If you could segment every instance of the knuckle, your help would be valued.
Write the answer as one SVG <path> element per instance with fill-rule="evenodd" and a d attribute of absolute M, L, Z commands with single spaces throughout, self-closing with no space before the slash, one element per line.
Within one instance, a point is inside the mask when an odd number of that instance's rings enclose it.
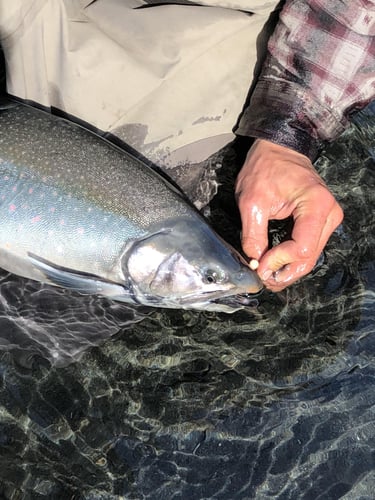
<path fill-rule="evenodd" d="M 303 260 L 304 264 L 304 265 L 308 265 L 309 262 L 314 261 L 314 260 L 316 256 L 316 250 L 307 245 L 304 246 L 300 247 L 297 250 L 297 258 Z"/>
<path fill-rule="evenodd" d="M 337 203 L 334 209 L 334 215 L 335 223 L 338 225 L 343 221 L 344 217 L 344 212 L 341 206 Z"/>
<path fill-rule="evenodd" d="M 241 193 L 237 198 L 237 204 L 239 209 L 241 213 L 249 212 L 252 213 L 253 207 L 257 206 L 257 204 L 256 200 L 251 194 L 247 193 Z"/>

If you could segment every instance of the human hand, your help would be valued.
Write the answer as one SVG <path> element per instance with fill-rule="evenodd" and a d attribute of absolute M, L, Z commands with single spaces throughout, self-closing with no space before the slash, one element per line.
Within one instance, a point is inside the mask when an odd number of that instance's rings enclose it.
<path fill-rule="evenodd" d="M 242 248 L 249 257 L 259 261 L 258 273 L 266 287 L 274 291 L 280 291 L 311 271 L 332 233 L 343 220 L 343 211 L 307 157 L 290 149 L 265 140 L 257 139 L 249 151 L 245 162 L 237 178 L 235 191 L 242 222 Z M 295 221 L 290 240 L 285 241 L 268 250 L 268 223 L 270 219 L 279 220 L 285 219 L 291 215 Z"/>

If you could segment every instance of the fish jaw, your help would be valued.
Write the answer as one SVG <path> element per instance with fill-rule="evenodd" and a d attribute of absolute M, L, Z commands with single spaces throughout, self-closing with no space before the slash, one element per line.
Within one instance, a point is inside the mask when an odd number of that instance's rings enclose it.
<path fill-rule="evenodd" d="M 154 227 L 146 237 L 134 243 L 123 257 L 122 266 L 125 279 L 131 286 L 138 301 L 144 304 L 172 308 L 199 309 L 232 312 L 243 307 L 240 303 L 228 305 L 217 301 L 243 294 L 256 294 L 262 289 L 262 285 L 256 273 L 250 269 L 236 251 L 216 234 L 201 217 L 195 216 L 172 219 L 163 223 L 163 227 Z"/>

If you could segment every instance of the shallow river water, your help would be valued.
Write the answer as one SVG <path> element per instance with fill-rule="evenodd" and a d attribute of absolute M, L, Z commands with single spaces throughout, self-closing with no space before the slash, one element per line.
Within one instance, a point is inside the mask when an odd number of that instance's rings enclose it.
<path fill-rule="evenodd" d="M 345 221 L 334 234 L 313 273 L 281 294 L 263 293 L 258 297 L 259 304 L 231 315 L 199 312 L 148 310 L 135 311 L 123 305 L 85 297 L 2 273 L 0 280 L 0 497 L 7 499 L 261 499 L 374 499 L 375 483 L 375 364 L 374 145 L 375 118 L 370 107 L 347 133 L 323 152 L 316 165 L 345 209 Z M 230 165 L 238 164 L 241 154 L 234 148 L 227 148 L 219 174 L 223 186 L 211 205 L 212 222 L 225 237 L 238 241 L 238 220 L 233 207 Z M 282 238 L 283 228 L 271 228 L 272 239 Z"/>

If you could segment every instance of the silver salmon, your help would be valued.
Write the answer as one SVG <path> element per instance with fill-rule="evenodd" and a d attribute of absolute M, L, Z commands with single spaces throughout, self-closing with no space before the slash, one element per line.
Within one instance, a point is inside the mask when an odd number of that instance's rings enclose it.
<path fill-rule="evenodd" d="M 212 310 L 229 312 L 241 308 L 241 302 L 226 300 L 231 297 L 258 292 L 262 286 L 256 274 L 250 270 L 239 254 L 219 237 L 195 208 L 187 202 L 183 196 L 151 168 L 135 157 L 95 134 L 76 124 L 33 107 L 16 103 L 0 111 L 0 267 L 18 275 L 78 291 L 85 294 L 97 294 L 121 301 L 158 307 Z"/>

